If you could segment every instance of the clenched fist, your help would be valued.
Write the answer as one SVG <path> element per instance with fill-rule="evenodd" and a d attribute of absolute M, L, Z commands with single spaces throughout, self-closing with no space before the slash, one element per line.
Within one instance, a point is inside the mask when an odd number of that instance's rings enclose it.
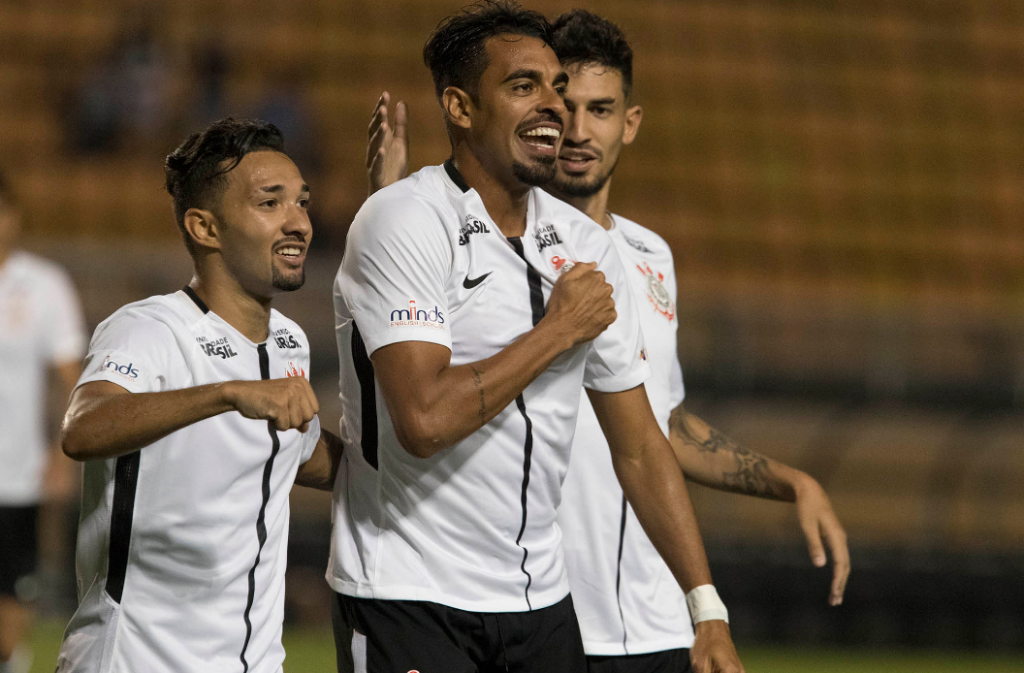
<path fill-rule="evenodd" d="M 574 345 L 594 339 L 612 324 L 617 316 L 614 301 L 612 297 L 613 287 L 606 282 L 604 274 L 596 269 L 596 263 L 577 263 L 569 271 L 559 277 L 552 291 L 548 304 L 545 318 L 557 323 L 568 332 Z"/>
<path fill-rule="evenodd" d="M 272 422 L 279 431 L 298 429 L 302 432 L 307 432 L 310 422 L 318 412 L 318 402 L 308 381 L 303 376 L 286 378 L 255 381 L 232 381 L 224 384 L 224 395 L 229 404 L 245 417 L 252 419 L 264 419 Z"/>

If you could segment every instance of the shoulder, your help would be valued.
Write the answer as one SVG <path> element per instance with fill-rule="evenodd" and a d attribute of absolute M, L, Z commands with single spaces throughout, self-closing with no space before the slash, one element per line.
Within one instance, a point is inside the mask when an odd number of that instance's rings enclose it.
<path fill-rule="evenodd" d="M 634 251 L 644 256 L 672 260 L 673 254 L 670 246 L 662 237 L 653 231 L 623 216 L 615 214 L 613 216 L 615 224 L 614 233 L 628 246 Z"/>
<path fill-rule="evenodd" d="M 153 338 L 168 337 L 179 331 L 191 332 L 194 325 L 203 319 L 201 312 L 187 305 L 187 298 L 179 297 L 179 292 L 168 295 L 156 295 L 121 307 L 98 325 L 96 332 L 97 336 L 104 333 L 137 334 Z"/>
<path fill-rule="evenodd" d="M 432 170 L 438 167 L 427 167 L 393 184 L 378 191 L 367 199 L 357 213 L 353 227 L 362 226 L 369 226 L 377 230 L 391 226 L 407 228 L 411 225 L 433 221 L 443 224 L 447 211 L 455 211 L 446 194 L 446 186 Z"/>

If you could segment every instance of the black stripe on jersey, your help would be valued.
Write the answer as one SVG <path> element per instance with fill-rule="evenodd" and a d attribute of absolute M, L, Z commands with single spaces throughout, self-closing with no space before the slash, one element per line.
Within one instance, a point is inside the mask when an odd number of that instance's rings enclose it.
<path fill-rule="evenodd" d="M 628 656 L 628 649 L 626 649 L 627 633 L 623 610 L 621 602 L 620 587 L 621 579 L 622 559 L 624 547 L 624 536 L 627 518 L 627 513 L 628 503 L 625 495 L 623 492 L 622 501 L 622 505 L 617 563 L 616 584 L 616 596 L 619 614 L 623 629 L 623 647 Z"/>
<path fill-rule="evenodd" d="M 195 292 L 190 286 L 186 285 L 183 289 L 183 291 L 197 306 L 204 314 L 209 313 L 209 308 L 205 303 Z"/>
<path fill-rule="evenodd" d="M 375 382 L 373 366 L 368 356 L 365 345 L 357 326 L 354 320 L 351 338 L 351 353 L 358 381 L 360 385 L 361 403 L 361 447 L 364 458 L 374 469 L 378 469 L 378 423 L 376 407 Z"/>
<path fill-rule="evenodd" d="M 122 599 L 129 554 L 141 452 L 137 451 L 118 457 L 115 468 L 115 482 L 110 527 L 110 534 L 108 558 L 108 572 L 104 591 L 119 605 Z"/>
<path fill-rule="evenodd" d="M 280 448 L 280 441 L 275 427 L 272 421 L 268 421 L 268 428 L 272 444 L 271 452 L 264 468 L 262 483 L 262 502 L 258 515 L 256 525 L 258 544 L 258 551 L 253 565 L 248 574 L 248 592 L 247 603 L 243 616 L 246 627 L 246 635 L 240 655 L 240 659 L 243 664 L 243 673 L 247 673 L 249 667 L 246 658 L 246 651 L 251 638 L 252 626 L 250 619 L 250 613 L 254 602 L 255 592 L 255 574 L 261 558 L 261 554 L 267 538 L 265 515 L 270 496 L 270 483 L 272 470 L 275 458 Z M 269 357 L 265 343 L 258 345 L 257 349 L 259 357 L 261 379 L 266 380 L 270 378 L 269 365 Z"/>
<path fill-rule="evenodd" d="M 527 583 L 524 591 L 528 609 L 532 610 L 528 592 L 532 583 L 532 576 L 526 569 L 528 550 L 521 542 L 527 523 L 527 500 L 531 466 L 533 441 L 532 432 L 532 421 L 527 413 L 524 399 L 522 393 L 516 397 L 516 404 L 526 423 L 526 428 L 524 448 L 524 467 L 521 494 L 522 517 L 521 528 L 516 540 L 516 545 L 523 549 L 523 557 L 520 570 L 527 576 Z"/>
<path fill-rule="evenodd" d="M 470 188 L 459 171 L 455 166 L 452 158 L 450 158 L 444 162 L 443 167 L 449 177 L 463 193 L 468 192 Z"/>
<path fill-rule="evenodd" d="M 527 278 L 530 295 L 533 325 L 536 326 L 545 315 L 545 308 L 541 283 L 541 277 L 534 267 L 526 260 L 524 249 L 521 237 L 509 237 L 508 240 L 512 245 L 517 254 L 526 262 L 527 268 Z"/>
<path fill-rule="evenodd" d="M 516 543 L 524 552 L 521 567 L 522 572 L 527 576 L 527 583 L 525 592 L 528 608 L 532 610 L 528 593 L 533 578 L 526 569 L 526 563 L 528 555 L 528 549 L 520 544 L 527 522 L 527 501 L 533 445 L 532 422 L 527 412 L 524 398 L 521 393 L 516 399 L 516 404 L 526 423 L 526 429 L 524 447 L 524 470 L 521 493 L 522 513 L 522 520 L 521 527 Z M 536 326 L 544 316 L 545 310 L 540 276 L 534 268 L 526 261 L 522 242 L 520 237 L 510 237 L 508 239 L 517 253 L 527 264 L 527 278 L 531 302 L 533 326 Z"/>

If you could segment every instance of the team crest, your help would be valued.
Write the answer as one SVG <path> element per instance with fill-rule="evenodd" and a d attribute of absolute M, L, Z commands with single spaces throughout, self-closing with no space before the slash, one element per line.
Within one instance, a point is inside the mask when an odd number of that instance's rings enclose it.
<path fill-rule="evenodd" d="M 306 374 L 303 368 L 296 368 L 293 362 L 289 362 L 287 371 L 286 376 L 290 378 L 295 377 L 301 377 L 305 378 Z"/>
<path fill-rule="evenodd" d="M 675 306 L 668 291 L 663 284 L 664 276 L 662 273 L 653 271 L 648 264 L 646 262 L 637 265 L 638 270 L 645 275 L 647 295 L 649 300 L 656 311 L 670 321 L 674 319 L 676 311 Z"/>

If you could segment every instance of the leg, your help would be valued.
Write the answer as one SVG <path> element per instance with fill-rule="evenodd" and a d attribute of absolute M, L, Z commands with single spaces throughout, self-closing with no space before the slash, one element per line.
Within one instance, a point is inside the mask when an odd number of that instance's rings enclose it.
<path fill-rule="evenodd" d="M 497 670 L 512 673 L 531 673 L 554 671 L 561 673 L 586 673 L 586 661 L 577 620 L 570 596 L 549 607 L 522 613 L 504 613 L 497 615 L 505 661 L 498 661 Z"/>
<path fill-rule="evenodd" d="M 353 630 L 345 617 L 341 602 L 341 595 L 334 593 L 332 603 L 332 623 L 336 652 L 338 673 L 357 673 L 354 665 L 352 648 Z"/>
<path fill-rule="evenodd" d="M 38 507 L 0 507 L 0 663 L 6 664 L 19 646 L 24 641 L 32 619 L 31 603 L 36 599 L 37 587 L 34 575 L 38 560 Z"/>

